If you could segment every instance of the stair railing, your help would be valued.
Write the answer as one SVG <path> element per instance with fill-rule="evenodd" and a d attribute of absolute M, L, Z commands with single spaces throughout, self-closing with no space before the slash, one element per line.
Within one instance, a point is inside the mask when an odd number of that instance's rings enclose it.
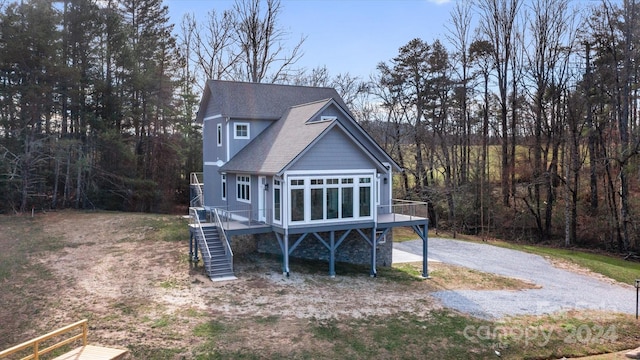
<path fill-rule="evenodd" d="M 196 226 L 200 234 L 200 236 L 204 244 L 204 249 L 206 249 L 206 255 L 209 260 L 210 263 L 212 258 L 210 251 L 209 250 L 209 249 L 199 217 L 198 213 L 195 208 L 191 208 L 189 209 L 192 220 Z M 202 251 L 204 256 L 204 251 L 201 246 L 201 250 Z M 207 273 L 209 273 L 209 269 L 207 269 Z"/>
<path fill-rule="evenodd" d="M 190 174 L 190 186 L 196 190 L 196 196 L 192 199 L 191 200 L 190 205 L 193 206 L 202 206 L 204 202 L 203 201 L 204 195 L 203 197 L 203 192 L 202 188 L 203 184 L 199 181 L 198 175 L 202 175 L 202 173 L 195 173 L 195 172 Z"/>
<path fill-rule="evenodd" d="M 229 242 L 224 229 L 222 222 L 218 213 L 218 209 L 214 207 L 213 211 L 214 217 L 214 221 L 218 230 L 218 231 L 221 236 L 222 243 L 225 250 L 225 254 L 230 266 L 232 273 L 233 271 L 233 253 Z"/>

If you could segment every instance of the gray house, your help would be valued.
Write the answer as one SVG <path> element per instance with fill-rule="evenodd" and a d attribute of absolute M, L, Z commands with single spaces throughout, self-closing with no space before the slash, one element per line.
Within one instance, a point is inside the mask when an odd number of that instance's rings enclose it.
<path fill-rule="evenodd" d="M 221 81 L 212 80 L 207 83 L 197 117 L 203 128 L 203 174 L 192 174 L 191 240 L 190 245 L 192 259 L 198 260 L 198 249 L 211 279 L 233 277 L 233 255 L 235 239 L 252 242 L 258 250 L 283 254 L 283 273 L 289 274 L 289 256 L 329 260 L 329 275 L 335 276 L 335 261 L 371 264 L 371 276 L 376 276 L 376 265 L 390 266 L 392 262 L 392 239 L 390 228 L 410 225 L 423 240 L 423 276 L 428 276 L 426 264 L 427 236 L 426 204 L 392 200 L 393 172 L 401 170 L 393 160 L 358 124 L 336 91 L 326 88 Z"/>

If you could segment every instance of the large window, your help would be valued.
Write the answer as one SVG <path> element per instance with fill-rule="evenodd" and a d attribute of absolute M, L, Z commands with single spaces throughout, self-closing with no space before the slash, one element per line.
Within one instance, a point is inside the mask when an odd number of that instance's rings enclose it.
<path fill-rule="evenodd" d="M 273 179 L 274 185 L 273 197 L 274 209 L 274 221 L 279 222 L 281 222 L 281 212 L 282 208 L 281 203 L 282 199 L 281 194 L 281 181 L 277 179 Z"/>
<path fill-rule="evenodd" d="M 290 208 L 291 210 L 291 221 L 304 221 L 305 219 L 304 212 L 305 214 L 305 203 L 304 199 L 305 193 L 305 187 L 304 189 L 305 179 L 297 179 L 295 180 L 291 180 L 290 184 L 291 204 Z"/>
<path fill-rule="evenodd" d="M 238 201 L 245 202 L 250 202 L 250 180 L 251 180 L 250 176 L 244 175 L 238 175 L 236 179 L 237 191 L 236 195 Z"/>
<path fill-rule="evenodd" d="M 347 220 L 352 219 L 369 218 L 373 215 L 372 202 L 372 175 L 365 176 L 344 176 L 336 177 L 332 176 L 314 177 L 292 177 L 289 182 L 291 203 L 290 218 L 292 222 L 317 222 L 329 220 L 337 221 L 341 219 Z"/>
<path fill-rule="evenodd" d="M 364 217 L 371 216 L 371 178 L 359 178 L 359 216 Z"/>
<path fill-rule="evenodd" d="M 235 123 L 234 139 L 249 139 L 250 137 L 250 124 L 248 123 Z"/>

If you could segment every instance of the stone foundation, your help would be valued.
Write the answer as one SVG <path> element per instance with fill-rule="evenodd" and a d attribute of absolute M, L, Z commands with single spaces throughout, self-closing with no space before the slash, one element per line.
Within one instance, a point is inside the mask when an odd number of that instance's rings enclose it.
<path fill-rule="evenodd" d="M 257 243 L 256 239 L 254 235 L 239 235 L 237 236 L 233 236 L 230 240 L 231 247 L 234 254 L 234 256 L 239 256 L 250 253 L 253 253 L 257 251 Z"/>
<path fill-rule="evenodd" d="M 343 262 L 357 264 L 369 265 L 371 261 L 371 249 L 369 245 L 358 232 L 352 231 L 337 249 L 335 254 L 336 262 Z M 308 234 L 289 256 L 295 258 L 329 261 L 329 251 L 313 234 Z M 377 246 L 376 261 L 378 267 L 384 267 L 391 266 L 392 262 L 392 244 L 393 238 L 390 230 L 383 239 Z M 256 248 L 258 252 L 264 253 L 281 255 L 282 251 L 274 233 L 255 235 Z M 289 235 L 289 246 L 291 247 L 298 239 L 301 234 Z M 329 242 L 329 233 L 318 233 L 328 245 Z M 345 231 L 339 231 L 334 234 L 336 243 Z M 370 230 L 364 230 L 365 235 L 370 236 Z"/>

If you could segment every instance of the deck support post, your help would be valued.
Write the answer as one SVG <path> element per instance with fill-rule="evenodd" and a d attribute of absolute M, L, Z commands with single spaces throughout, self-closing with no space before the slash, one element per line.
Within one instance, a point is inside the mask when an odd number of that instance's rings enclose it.
<path fill-rule="evenodd" d="M 423 250 L 422 248 L 423 261 L 422 278 L 430 278 L 428 270 L 428 222 L 424 222 L 426 223 L 422 226 L 416 225 L 412 226 L 413 230 L 419 235 L 423 242 Z"/>
<path fill-rule="evenodd" d="M 288 278 L 290 274 L 289 263 L 289 235 L 287 230 L 285 228 L 285 231 L 283 239 L 283 275 L 286 275 Z"/>
<path fill-rule="evenodd" d="M 333 278 L 334 278 L 336 274 L 335 269 L 335 252 L 336 248 L 335 243 L 335 232 L 331 231 L 329 235 L 329 239 L 330 243 L 329 246 L 329 276 Z"/>
<path fill-rule="evenodd" d="M 193 242 L 194 240 L 193 231 L 194 230 L 190 229 L 189 236 L 189 261 L 192 262 L 193 260 Z"/>
<path fill-rule="evenodd" d="M 370 276 L 373 277 L 377 277 L 376 263 L 377 257 L 377 247 L 376 228 L 374 227 L 372 228 L 371 239 L 371 269 Z"/>
<path fill-rule="evenodd" d="M 199 262 L 198 251 L 198 245 L 197 236 L 194 236 L 193 257 L 193 262 L 197 264 Z"/>

